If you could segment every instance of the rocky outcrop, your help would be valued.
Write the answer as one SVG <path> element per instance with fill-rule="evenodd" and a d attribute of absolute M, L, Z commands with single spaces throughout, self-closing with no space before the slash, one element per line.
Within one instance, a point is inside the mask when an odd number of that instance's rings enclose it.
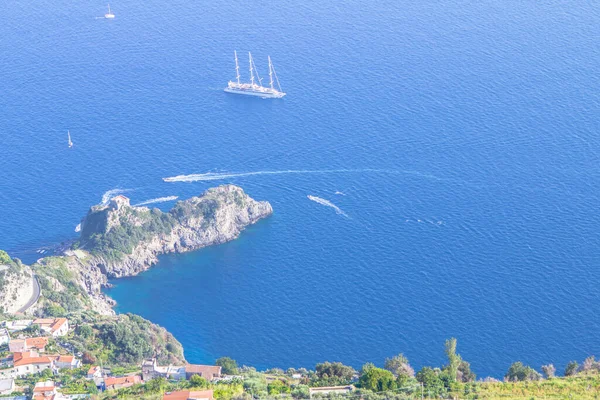
<path fill-rule="evenodd" d="M 89 250 L 92 256 L 88 263 L 90 267 L 98 269 L 110 278 L 135 275 L 147 269 L 158 261 L 158 256 L 167 253 L 178 253 L 192 251 L 208 246 L 223 243 L 237 238 L 241 231 L 249 225 L 272 214 L 272 207 L 268 202 L 251 199 L 240 187 L 232 185 L 224 185 L 207 191 L 201 196 L 178 202 L 172 210 L 166 213 L 144 207 L 133 207 L 121 196 L 103 208 L 92 210 L 82 222 L 82 231 L 89 237 L 97 233 L 108 237 L 117 230 L 136 232 L 141 229 L 143 238 L 131 244 L 132 252 L 124 252 L 116 257 L 113 251 L 105 254 L 103 250 L 91 246 Z M 89 225 L 102 229 L 90 234 Z M 98 213 L 103 214 L 100 219 Z"/>
<path fill-rule="evenodd" d="M 157 209 L 130 206 L 128 198 L 118 196 L 105 205 L 93 206 L 82 221 L 80 240 L 61 257 L 48 257 L 40 260 L 34 266 L 43 289 L 48 290 L 48 296 L 42 299 L 41 307 L 47 307 L 52 304 L 66 307 L 64 299 L 68 298 L 68 305 L 74 310 L 88 308 L 105 315 L 113 314 L 114 301 L 102 292 L 102 288 L 107 286 L 109 278 L 133 276 L 147 269 L 158 261 L 160 254 L 192 251 L 208 246 L 222 243 L 235 239 L 248 226 L 272 214 L 272 207 L 268 202 L 251 199 L 239 186 L 226 185 L 208 190 L 201 196 L 178 202 L 169 212 L 165 213 Z"/>
<path fill-rule="evenodd" d="M 23 264 L 11 262 L 10 264 L 4 264 L 0 266 L 0 306 L 4 312 L 11 313 L 22 311 L 22 308 L 28 305 L 31 301 L 35 294 L 35 290 L 37 287 L 31 268 Z"/>

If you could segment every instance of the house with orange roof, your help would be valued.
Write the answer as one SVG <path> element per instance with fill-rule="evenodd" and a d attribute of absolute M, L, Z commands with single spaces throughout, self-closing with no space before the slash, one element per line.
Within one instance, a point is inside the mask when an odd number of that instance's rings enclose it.
<path fill-rule="evenodd" d="M 18 339 L 12 339 L 9 343 L 9 351 L 14 353 L 15 352 L 24 352 L 32 350 L 36 350 L 41 352 L 45 352 L 45 348 L 48 344 L 48 338 L 44 337 L 34 337 L 36 338 Z"/>
<path fill-rule="evenodd" d="M 97 387 L 101 387 L 104 381 L 103 379 L 103 375 L 102 370 L 100 366 L 91 366 L 88 371 L 86 377 L 89 380 L 93 380 L 96 386 Z"/>
<path fill-rule="evenodd" d="M 40 328 L 40 330 L 54 337 L 64 336 L 68 333 L 69 329 L 69 324 L 67 318 L 58 318 L 54 319 L 50 318 L 41 318 L 33 321 L 33 324 L 37 324 Z"/>
<path fill-rule="evenodd" d="M 75 357 L 70 355 L 60 355 L 54 362 L 54 364 L 55 368 L 60 369 L 72 369 L 79 368 L 81 365 L 81 361 Z"/>
<path fill-rule="evenodd" d="M 193 391 L 188 390 L 179 391 L 166 393 L 165 393 L 162 400 L 214 400 L 213 394 L 213 390 Z"/>
<path fill-rule="evenodd" d="M 137 375 L 131 375 L 133 376 L 117 377 L 107 377 L 104 381 L 106 390 L 117 390 L 122 388 L 126 388 L 132 386 L 136 384 L 142 383 L 141 377 Z"/>
<path fill-rule="evenodd" d="M 185 366 L 186 378 L 188 380 L 194 375 L 198 375 L 208 380 L 209 381 L 213 381 L 221 377 L 222 368 L 221 366 L 201 365 L 189 364 Z"/>
<path fill-rule="evenodd" d="M 53 381 L 37 382 L 33 390 L 32 400 L 66 400 L 70 397 L 65 396 L 58 392 L 54 382 Z"/>
<path fill-rule="evenodd" d="M 13 353 L 13 377 L 20 377 L 41 372 L 47 369 L 52 369 L 55 356 L 40 356 L 36 351 L 29 351 L 27 352 L 19 352 Z"/>

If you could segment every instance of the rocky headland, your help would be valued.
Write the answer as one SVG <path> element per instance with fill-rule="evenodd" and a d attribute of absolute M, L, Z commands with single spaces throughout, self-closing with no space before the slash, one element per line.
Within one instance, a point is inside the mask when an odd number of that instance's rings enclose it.
<path fill-rule="evenodd" d="M 158 261 L 158 255 L 169 253 L 182 253 L 233 240 L 248 226 L 272 214 L 272 207 L 267 201 L 255 201 L 239 187 L 232 185 L 224 185 L 208 190 L 200 196 L 177 202 L 169 212 L 163 212 L 158 209 L 131 206 L 127 197 L 115 196 L 105 205 L 93 206 L 82 220 L 80 237 L 62 256 L 48 257 L 39 260 L 32 267 L 38 277 L 43 292 L 36 308 L 46 314 L 54 307 L 61 307 L 67 312 L 90 310 L 106 315 L 113 315 L 114 301 L 101 292 L 108 284 L 108 279 L 135 275 L 149 268 Z"/>

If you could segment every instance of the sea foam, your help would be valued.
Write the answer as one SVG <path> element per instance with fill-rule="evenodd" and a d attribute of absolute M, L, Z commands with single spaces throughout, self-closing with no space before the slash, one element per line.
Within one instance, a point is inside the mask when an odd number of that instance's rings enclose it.
<path fill-rule="evenodd" d="M 141 206 L 151 204 L 166 202 L 173 201 L 178 199 L 178 196 L 165 196 L 167 197 L 163 197 L 147 200 L 136 204 L 133 206 Z"/>
<path fill-rule="evenodd" d="M 307 196 L 310 200 L 325 206 L 333 208 L 336 212 L 337 214 L 342 215 L 348 218 L 349 218 L 349 216 L 337 206 L 331 202 L 325 199 L 316 196 L 308 195 Z"/>
<path fill-rule="evenodd" d="M 347 173 L 372 173 L 395 174 L 400 174 L 413 175 L 428 179 L 437 180 L 443 180 L 433 175 L 425 174 L 417 171 L 405 170 L 368 169 L 341 169 L 319 170 L 272 170 L 245 172 L 210 172 L 198 174 L 182 175 L 164 178 L 163 181 L 168 182 L 184 182 L 211 181 L 228 179 L 252 176 L 261 175 L 305 174 L 324 174 Z"/>
<path fill-rule="evenodd" d="M 125 189 L 115 188 L 117 189 L 112 189 L 108 191 L 103 194 L 101 203 L 102 205 L 106 205 L 109 203 L 110 199 L 117 195 L 130 191 L 132 189 Z"/>

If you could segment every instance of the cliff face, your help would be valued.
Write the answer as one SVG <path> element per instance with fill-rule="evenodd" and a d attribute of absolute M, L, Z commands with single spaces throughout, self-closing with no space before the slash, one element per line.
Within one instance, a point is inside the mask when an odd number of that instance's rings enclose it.
<path fill-rule="evenodd" d="M 267 202 L 254 201 L 240 188 L 230 184 L 207 190 L 202 196 L 178 202 L 167 214 L 157 209 L 151 210 L 145 207 L 132 207 L 126 197 L 118 196 L 105 205 L 92 207 L 81 223 L 81 238 L 74 248 L 64 252 L 64 256 L 43 258 L 33 265 L 42 289 L 42 296 L 37 306 L 41 314 L 53 307 L 62 307 L 66 313 L 89 309 L 105 315 L 113 314 L 114 301 L 101 291 L 106 286 L 109 278 L 131 276 L 147 269 L 158 261 L 157 256 L 167 253 L 193 251 L 210 245 L 223 243 L 236 238 L 244 228 L 272 214 L 272 206 Z M 23 282 L 11 282 L 9 288 L 16 287 Z M 0 306 L 3 298 L 0 292 Z"/>
<path fill-rule="evenodd" d="M 18 265 L 12 262 L 9 264 L 4 264 L 0 265 L 0 306 L 2 310 L 8 313 L 14 313 L 18 311 L 29 303 L 35 295 L 34 290 L 36 288 L 33 275 L 31 269 L 27 266 L 22 264 Z"/>
<path fill-rule="evenodd" d="M 230 184 L 207 190 L 202 196 L 178 202 L 172 210 L 167 213 L 163 213 L 157 209 L 151 210 L 145 207 L 132 207 L 127 200 L 122 197 L 114 199 L 108 206 L 92 208 L 82 223 L 82 246 L 93 255 L 88 263 L 93 268 L 97 268 L 109 277 L 121 277 L 134 275 L 147 269 L 158 261 L 157 256 L 166 253 L 178 253 L 196 250 L 211 245 L 223 243 L 236 238 L 244 228 L 272 214 L 272 207 L 267 201 L 254 201 L 239 187 Z"/>

